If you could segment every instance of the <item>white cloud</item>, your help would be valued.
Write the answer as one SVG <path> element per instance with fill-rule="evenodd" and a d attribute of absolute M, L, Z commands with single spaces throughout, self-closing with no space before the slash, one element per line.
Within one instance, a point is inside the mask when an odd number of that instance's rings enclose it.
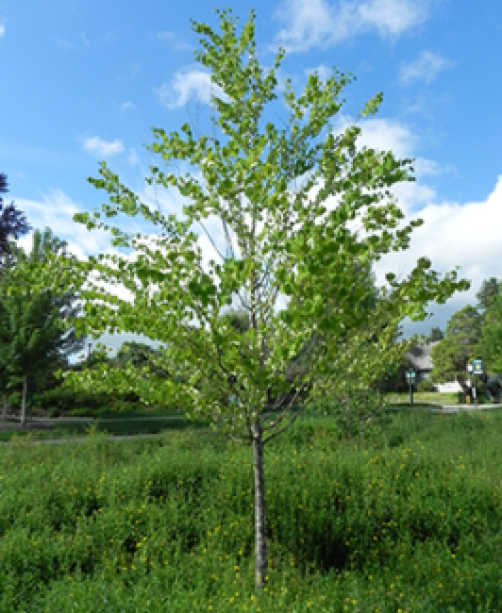
<path fill-rule="evenodd" d="M 364 2 L 342 2 L 336 7 L 325 0 L 285 0 L 274 13 L 274 19 L 285 23 L 286 27 L 278 33 L 275 48 L 279 45 L 285 47 L 288 52 L 300 52 L 316 47 L 326 48 L 361 34 L 376 30 L 382 38 L 387 37 L 396 38 L 405 32 L 423 23 L 427 18 L 427 10 L 430 0 L 424 0 L 419 3 L 409 0 L 368 0 Z"/>
<path fill-rule="evenodd" d="M 5 27 L 4 23 L 0 23 L 0 38 L 2 38 L 5 34 Z"/>
<path fill-rule="evenodd" d="M 97 154 L 103 156 L 108 156 L 115 155 L 122 152 L 124 148 L 120 140 L 109 141 L 109 142 L 103 140 L 97 136 L 84 139 L 83 147 L 85 151 Z"/>
<path fill-rule="evenodd" d="M 328 67 L 322 64 L 317 67 L 318 68 L 308 69 L 303 72 L 308 76 L 312 74 L 317 71 L 319 78 L 322 82 L 325 82 L 332 76 L 333 72 L 332 68 Z"/>
<path fill-rule="evenodd" d="M 442 168 L 434 161 L 420 158 L 413 161 L 413 166 L 416 172 L 422 176 L 429 175 L 436 176 L 443 173 L 456 170 L 452 164 L 448 164 Z"/>
<path fill-rule="evenodd" d="M 228 99 L 219 86 L 211 81 L 211 75 L 198 69 L 192 70 L 186 68 L 176 72 L 170 84 L 164 84 L 158 88 L 154 88 L 154 92 L 156 93 L 163 104 L 170 109 L 174 109 L 182 107 L 188 100 L 191 94 L 196 94 L 205 104 L 210 104 L 211 93 L 224 100 Z"/>
<path fill-rule="evenodd" d="M 139 159 L 134 148 L 133 147 L 130 151 L 130 154 L 128 158 L 128 161 L 131 166 L 135 166 L 139 164 Z"/>
<path fill-rule="evenodd" d="M 437 325 L 444 329 L 452 314 L 467 304 L 477 304 L 475 296 L 483 280 L 493 276 L 502 280 L 502 245 L 500 241 L 500 227 L 502 220 L 502 176 L 498 177 L 494 190 L 485 199 L 481 193 L 478 201 L 465 203 L 444 201 L 421 177 L 445 173 L 455 167 L 448 164 L 442 168 L 433 161 L 417 156 L 416 152 L 421 140 L 400 122 L 383 119 L 371 118 L 359 123 L 363 131 L 357 140 L 357 148 L 367 147 L 380 151 L 391 150 L 397 158 L 417 158 L 412 163 L 416 182 L 405 182 L 392 186 L 391 191 L 405 216 L 399 227 L 406 225 L 413 219 L 420 218 L 424 220 L 424 224 L 412 232 L 409 249 L 402 251 L 389 253 L 373 266 L 377 287 L 387 286 L 385 276 L 386 272 L 393 272 L 401 279 L 405 278 L 415 266 L 420 257 L 428 257 L 432 263 L 432 268 L 442 276 L 459 266 L 458 279 L 465 278 L 471 281 L 470 291 L 454 294 L 445 305 L 429 304 L 428 309 L 434 313 L 434 319 L 415 323 L 405 319 L 403 326 L 404 336 L 429 332 L 431 326 Z M 338 134 L 354 122 L 348 117 L 340 117 L 334 127 L 334 133 Z M 329 211 L 336 207 L 340 199 L 331 197 L 324 203 Z M 347 224 L 351 230 L 360 229 L 361 224 L 356 220 Z M 364 237 L 366 233 L 362 228 L 359 236 Z M 313 197 L 318 190 L 313 190 Z"/>
<path fill-rule="evenodd" d="M 121 111 L 125 111 L 134 109 L 135 107 L 133 103 L 129 101 L 125 101 L 121 106 Z"/>
<path fill-rule="evenodd" d="M 452 69 L 456 64 L 432 52 L 425 50 L 420 55 L 415 61 L 407 64 L 402 64 L 400 70 L 399 79 L 400 85 L 407 85 L 412 82 L 422 80 L 428 84 L 435 80 L 441 71 L 447 69 Z"/>
<path fill-rule="evenodd" d="M 84 45 L 88 46 L 89 44 L 89 42 L 84 33 L 81 33 L 80 36 L 81 39 L 84 44 Z"/>
<path fill-rule="evenodd" d="M 169 31 L 156 32 L 155 37 L 160 39 L 169 41 L 172 47 L 176 49 L 184 49 L 188 50 L 192 48 L 191 45 L 182 40 L 179 39 L 176 33 Z"/>

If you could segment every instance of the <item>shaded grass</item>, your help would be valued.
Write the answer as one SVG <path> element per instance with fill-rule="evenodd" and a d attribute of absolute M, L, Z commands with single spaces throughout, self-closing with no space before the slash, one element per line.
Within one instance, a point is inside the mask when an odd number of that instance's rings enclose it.
<path fill-rule="evenodd" d="M 0 450 L 0 611 L 119 611 L 124 612 L 177 611 L 274 611 L 485 612 L 502 610 L 501 459 L 502 411 L 436 415 L 424 411 L 396 410 L 383 414 L 366 429 L 364 440 L 344 438 L 345 427 L 330 417 L 306 417 L 265 447 L 269 580 L 267 590 L 257 597 L 254 590 L 254 525 L 252 453 L 217 437 L 208 427 L 165 431 L 158 439 L 130 441 L 118 445 L 96 430 L 78 445 L 32 447 L 22 440 Z"/>
<path fill-rule="evenodd" d="M 94 428 L 99 432 L 113 436 L 124 436 L 148 434 L 159 434 L 172 430 L 184 430 L 188 428 L 204 427 L 204 424 L 194 424 L 180 418 L 178 419 L 147 421 L 138 418 L 124 421 L 116 420 L 103 422 L 99 420 L 91 424 L 85 423 L 64 423 L 58 424 L 49 430 L 14 430 L 0 431 L 0 441 L 12 441 L 16 439 L 43 440 L 77 438 L 82 438 L 86 436 L 90 428 Z"/>
<path fill-rule="evenodd" d="M 459 404 L 457 392 L 446 392 L 442 393 L 436 392 L 413 392 L 413 400 L 414 404 L 419 403 L 447 405 L 455 405 Z M 384 395 L 388 403 L 400 403 L 409 404 L 409 392 L 404 393 L 389 393 Z"/>
<path fill-rule="evenodd" d="M 80 438 L 85 436 L 91 426 L 97 431 L 109 434 L 113 436 L 125 436 L 147 434 L 159 434 L 166 431 L 175 430 L 183 430 L 192 426 L 196 428 L 207 427 L 206 423 L 201 421 L 189 421 L 181 412 L 165 411 L 158 410 L 149 412 L 143 411 L 113 412 L 103 413 L 91 423 L 87 422 L 76 423 L 71 421 L 67 423 L 54 421 L 51 425 L 51 429 L 35 430 L 37 429 L 23 428 L 20 424 L 17 429 L 0 431 L 0 441 L 9 441 L 19 438 L 28 438 L 32 440 L 42 440 L 68 438 Z M 266 414 L 273 415 L 279 411 L 270 411 Z M 32 422 L 35 426 L 37 422 Z"/>

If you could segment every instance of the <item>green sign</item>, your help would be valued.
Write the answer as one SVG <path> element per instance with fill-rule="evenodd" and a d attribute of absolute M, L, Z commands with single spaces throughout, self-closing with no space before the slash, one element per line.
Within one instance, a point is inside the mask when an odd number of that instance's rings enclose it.
<path fill-rule="evenodd" d="M 483 367 L 482 360 L 478 359 L 480 360 L 473 360 L 473 372 L 476 374 L 483 374 Z"/>

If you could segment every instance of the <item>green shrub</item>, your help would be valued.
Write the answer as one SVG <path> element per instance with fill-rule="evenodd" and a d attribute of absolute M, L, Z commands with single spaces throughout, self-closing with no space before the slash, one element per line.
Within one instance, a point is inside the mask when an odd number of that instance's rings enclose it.
<path fill-rule="evenodd" d="M 109 406 L 111 403 L 111 396 L 102 394 L 84 393 L 76 393 L 71 390 L 59 387 L 54 389 L 45 391 L 42 393 L 34 395 L 34 404 L 53 415 L 64 415 L 76 409 L 87 409 L 94 410 L 104 406 Z"/>
<path fill-rule="evenodd" d="M 424 379 L 417 384 L 417 391 L 420 392 L 437 392 L 436 388 L 432 382 L 426 379 Z"/>

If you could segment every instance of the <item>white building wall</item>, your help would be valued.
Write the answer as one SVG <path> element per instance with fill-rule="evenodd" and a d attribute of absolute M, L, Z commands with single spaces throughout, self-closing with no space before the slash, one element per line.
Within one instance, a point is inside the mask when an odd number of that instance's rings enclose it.
<path fill-rule="evenodd" d="M 461 391 L 463 390 L 457 380 L 454 382 L 449 382 L 441 384 L 436 384 L 435 386 L 438 392 L 443 393 L 447 393 Z M 466 385 L 469 386 L 469 381 L 466 381 Z"/>

